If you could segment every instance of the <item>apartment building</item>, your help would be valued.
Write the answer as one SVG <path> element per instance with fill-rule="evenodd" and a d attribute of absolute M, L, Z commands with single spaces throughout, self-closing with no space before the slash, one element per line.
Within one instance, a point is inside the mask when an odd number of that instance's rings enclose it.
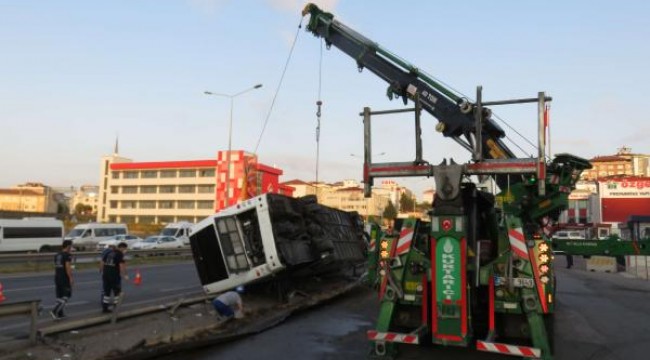
<path fill-rule="evenodd" d="M 55 198 L 55 193 L 52 188 L 41 183 L 31 183 L 20 184 L 8 189 L 0 189 L 0 210 L 25 212 L 46 213 L 57 213 L 58 204 Z"/>
<path fill-rule="evenodd" d="M 134 162 L 130 159 L 115 154 L 101 158 L 101 166 L 97 220 L 101 222 L 144 223 L 152 223 L 163 224 L 181 221 L 196 222 L 220 210 L 241 200 L 263 193 L 271 192 L 291 195 L 293 189 L 279 185 L 279 178 L 283 171 L 260 163 L 254 155 L 241 151 L 230 151 L 230 176 L 225 176 L 228 166 L 227 151 L 219 151 L 216 159 L 174 161 Z M 230 196 L 225 196 L 228 189 Z"/>
<path fill-rule="evenodd" d="M 650 177 L 650 155 L 644 154 L 635 154 L 630 147 L 620 147 L 615 155 L 597 156 L 589 160 L 592 165 L 592 169 L 585 170 L 581 175 L 581 179 L 586 180 L 596 180 L 616 175 L 638 176 L 645 177 Z"/>

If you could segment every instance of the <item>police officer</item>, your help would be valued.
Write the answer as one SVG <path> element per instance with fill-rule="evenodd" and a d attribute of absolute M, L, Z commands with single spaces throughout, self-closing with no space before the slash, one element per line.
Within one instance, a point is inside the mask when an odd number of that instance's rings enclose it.
<path fill-rule="evenodd" d="M 122 242 L 118 244 L 117 249 L 106 252 L 102 258 L 103 268 L 102 274 L 103 286 L 103 290 L 102 309 L 104 313 L 110 313 L 111 311 L 110 306 L 111 294 L 113 295 L 113 305 L 115 306 L 119 303 L 121 292 L 121 280 L 123 276 L 127 280 L 126 269 L 124 258 L 124 255 L 128 244 Z"/>
<path fill-rule="evenodd" d="M 72 240 L 64 240 L 62 244 L 62 250 L 54 256 L 55 276 L 55 281 L 56 303 L 50 314 L 55 321 L 65 317 L 64 309 L 72 294 L 72 286 L 73 282 L 71 260 Z"/>

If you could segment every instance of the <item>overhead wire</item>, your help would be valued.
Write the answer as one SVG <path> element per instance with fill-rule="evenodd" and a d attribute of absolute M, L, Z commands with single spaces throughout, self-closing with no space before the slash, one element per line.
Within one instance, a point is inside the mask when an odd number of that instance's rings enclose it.
<path fill-rule="evenodd" d="M 254 153 L 257 154 L 260 144 L 271 115 L 277 98 L 281 87 L 291 59 L 297 40 L 300 30 L 302 27 L 303 17 L 301 17 L 297 30 L 290 49 L 288 57 L 286 61 L 279 81 L 274 94 L 271 105 L 267 114 L 255 148 Z"/>

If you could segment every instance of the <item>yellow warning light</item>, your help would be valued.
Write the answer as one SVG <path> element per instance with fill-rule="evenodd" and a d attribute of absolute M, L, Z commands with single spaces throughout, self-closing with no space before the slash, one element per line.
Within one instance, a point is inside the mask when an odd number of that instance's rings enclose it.
<path fill-rule="evenodd" d="M 384 240 L 383 239 L 380 243 L 380 245 L 381 249 L 386 250 L 388 247 L 388 241 Z"/>
<path fill-rule="evenodd" d="M 548 293 L 548 302 L 549 304 L 553 303 L 553 297 L 552 293 Z"/>
<path fill-rule="evenodd" d="M 546 253 L 540 253 L 538 257 L 539 261 L 544 264 L 549 262 L 550 258 L 548 254 Z"/>
<path fill-rule="evenodd" d="M 549 249 L 549 247 L 547 243 L 543 242 L 538 245 L 539 252 L 547 252 Z"/>
<path fill-rule="evenodd" d="M 384 250 L 380 251 L 380 254 L 381 258 L 385 259 L 389 257 L 389 252 L 387 250 Z"/>
<path fill-rule="evenodd" d="M 539 269 L 541 274 L 545 274 L 549 272 L 550 268 L 547 264 L 543 264 L 539 266 Z"/>
<path fill-rule="evenodd" d="M 540 277 L 540 281 L 544 284 L 547 284 L 549 282 L 550 278 L 548 276 L 544 275 Z"/>

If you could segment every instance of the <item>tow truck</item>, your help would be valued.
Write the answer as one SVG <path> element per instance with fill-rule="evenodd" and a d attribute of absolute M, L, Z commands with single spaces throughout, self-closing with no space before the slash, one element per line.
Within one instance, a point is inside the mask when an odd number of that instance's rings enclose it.
<path fill-rule="evenodd" d="M 553 359 L 553 318 L 556 304 L 551 229 L 568 205 L 568 197 L 583 170 L 592 168 L 588 160 L 569 154 L 559 154 L 550 160 L 546 155 L 546 129 L 547 105 L 553 99 L 542 92 L 531 98 L 488 101 L 482 100 L 482 88 L 478 86 L 474 102 L 455 92 L 421 70 L 335 19 L 334 15 L 308 3 L 301 14 L 310 16 L 306 30 L 324 41 L 328 49 L 333 45 L 354 60 L 359 71 L 366 69 L 386 81 L 388 98 L 402 98 L 405 106 L 412 102 L 413 107 L 378 111 L 365 107 L 361 113 L 364 125 L 364 195 L 369 196 L 375 177 L 434 177 L 437 191 L 430 213 L 431 222 L 409 219 L 393 233 L 386 233 L 377 228 L 372 228 L 368 256 L 369 280 L 376 285 L 380 302 L 380 309 L 375 328 L 367 332 L 372 357 L 389 358 L 397 354 L 399 346 L 432 344 L 473 348 L 477 350 L 527 358 Z M 371 124 L 374 116 L 412 111 L 415 125 L 415 158 L 401 162 L 377 163 L 372 161 Z M 538 128 L 537 157 L 517 158 L 504 142 L 505 132 L 493 119 L 490 107 L 523 103 L 536 103 Z M 471 161 L 459 164 L 450 159 L 434 165 L 422 158 L 421 117 L 423 111 L 433 116 L 438 122 L 436 130 L 455 141 L 471 153 Z M 472 178 L 492 178 L 501 191 L 495 195 L 478 188 Z M 578 246 L 573 242 L 562 244 L 564 252 L 580 255 L 593 245 Z M 611 252 L 619 254 L 612 241 L 600 243 Z"/>

